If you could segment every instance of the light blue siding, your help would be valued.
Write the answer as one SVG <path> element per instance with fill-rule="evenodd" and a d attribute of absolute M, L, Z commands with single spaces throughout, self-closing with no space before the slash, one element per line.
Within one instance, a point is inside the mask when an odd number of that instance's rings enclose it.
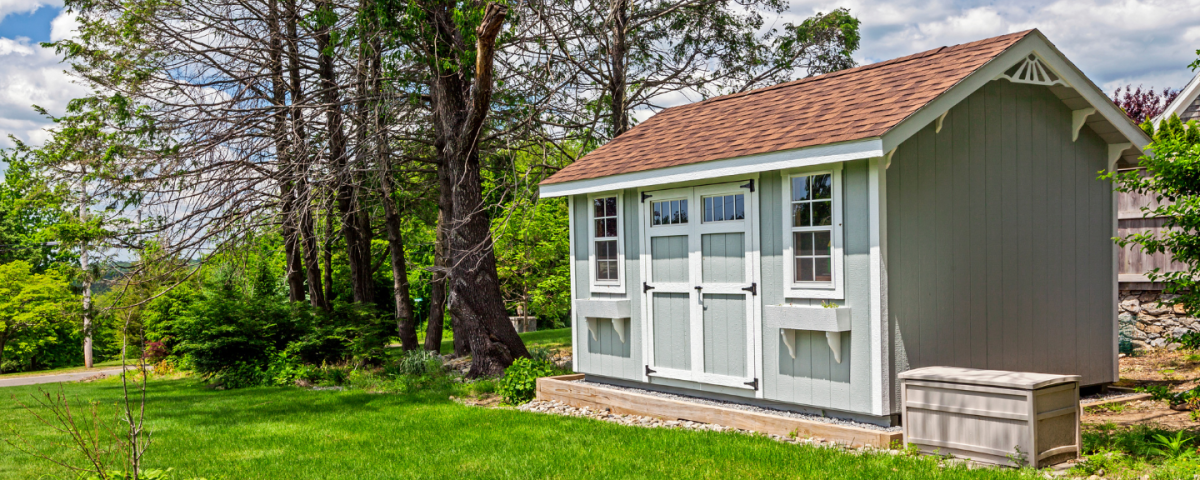
<path fill-rule="evenodd" d="M 677 236 L 655 237 L 651 238 L 651 281 L 656 282 L 679 283 L 686 283 L 689 279 L 688 254 L 688 236 Z"/>
<path fill-rule="evenodd" d="M 744 233 L 722 233 L 718 234 L 705 234 L 701 236 L 702 266 L 702 276 L 704 282 L 713 283 L 746 283 L 745 274 L 745 264 L 746 258 Z"/>
<path fill-rule="evenodd" d="M 747 341 L 746 296 L 737 294 L 704 294 L 703 326 L 704 330 L 704 371 L 708 373 L 743 377 L 747 375 Z"/>
<path fill-rule="evenodd" d="M 651 308 L 653 309 L 654 365 L 664 367 L 685 370 L 691 369 L 689 305 L 689 295 L 685 293 L 652 293 Z"/>

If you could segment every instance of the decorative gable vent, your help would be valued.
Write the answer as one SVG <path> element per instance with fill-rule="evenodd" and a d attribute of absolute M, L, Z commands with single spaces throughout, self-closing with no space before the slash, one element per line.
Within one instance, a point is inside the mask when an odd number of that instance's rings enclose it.
<path fill-rule="evenodd" d="M 1057 75 L 1049 68 L 1040 61 L 1034 54 L 1030 55 L 1007 70 L 996 79 L 1005 78 L 1015 83 L 1022 83 L 1047 86 L 1058 85 L 1070 86 Z"/>

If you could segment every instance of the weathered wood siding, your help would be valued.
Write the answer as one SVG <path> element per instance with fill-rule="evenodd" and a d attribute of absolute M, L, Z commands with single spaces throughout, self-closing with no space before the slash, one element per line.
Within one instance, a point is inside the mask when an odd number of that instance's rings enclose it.
<path fill-rule="evenodd" d="M 1147 254 L 1136 245 L 1129 245 L 1119 250 L 1118 263 L 1118 277 L 1121 281 L 1121 289 L 1158 290 L 1162 289 L 1162 284 L 1146 282 L 1145 274 L 1156 268 L 1163 272 L 1187 270 L 1185 264 L 1172 261 L 1170 254 L 1164 253 Z M 1155 196 L 1132 193 L 1118 192 L 1117 199 L 1119 224 L 1118 225 L 1118 236 L 1123 237 L 1137 233 L 1165 233 L 1164 218 L 1147 217 L 1142 208 L 1154 209 L 1160 205 Z"/>
<path fill-rule="evenodd" d="M 763 388 L 766 399 L 824 408 L 863 413 L 870 413 L 872 401 L 870 383 L 870 333 L 869 317 L 870 299 L 869 282 L 870 276 L 868 186 L 868 160 L 845 162 L 842 173 L 842 186 L 845 298 L 834 302 L 851 308 L 851 331 L 843 334 L 842 342 L 841 363 L 836 363 L 823 332 L 796 331 L 796 359 L 790 356 L 778 328 L 765 325 L 763 331 Z M 761 284 L 759 292 L 764 305 L 799 304 L 819 306 L 823 300 L 811 299 L 784 299 L 783 294 L 783 217 L 786 213 L 781 189 L 785 187 L 780 172 L 767 172 L 760 177 L 761 259 Z"/>
<path fill-rule="evenodd" d="M 1046 88 L 995 80 L 949 111 L 939 134 L 933 123 L 899 146 L 887 171 L 887 261 L 889 312 L 895 372 L 926 366 L 951 366 L 1082 375 L 1084 385 L 1114 381 L 1116 323 L 1112 235 L 1114 217 L 1111 184 L 1097 179 L 1097 172 L 1106 168 L 1107 146 L 1086 126 L 1076 142 L 1071 140 L 1071 111 Z"/>
<path fill-rule="evenodd" d="M 600 298 L 623 298 L 631 300 L 631 318 L 625 325 L 625 342 L 621 342 L 610 320 L 599 321 L 597 325 L 597 339 L 593 339 L 584 318 L 572 314 L 572 333 L 575 337 L 577 367 L 580 372 L 619 378 L 639 380 L 643 372 L 640 306 L 641 297 L 640 286 L 639 242 L 640 226 L 637 215 L 639 204 L 636 190 L 629 189 L 622 192 L 623 206 L 621 218 L 625 259 L 624 281 L 626 293 L 620 294 L 590 292 L 590 279 L 588 222 L 590 205 L 586 194 L 572 197 L 574 224 L 575 299 Z"/>

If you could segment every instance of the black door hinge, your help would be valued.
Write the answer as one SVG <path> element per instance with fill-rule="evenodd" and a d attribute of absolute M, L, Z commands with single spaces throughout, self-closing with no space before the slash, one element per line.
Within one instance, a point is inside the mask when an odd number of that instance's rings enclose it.
<path fill-rule="evenodd" d="M 656 371 L 652 369 L 647 365 L 645 365 L 645 376 L 649 376 L 652 373 L 656 373 Z"/>
<path fill-rule="evenodd" d="M 643 293 L 645 293 L 655 288 L 656 287 L 650 286 L 649 286 L 647 282 L 643 282 Z"/>
<path fill-rule="evenodd" d="M 757 288 L 756 283 L 752 283 L 752 285 L 751 286 L 742 288 L 741 290 L 751 292 L 751 294 L 756 296 L 757 294 Z"/>
<path fill-rule="evenodd" d="M 752 194 L 755 190 L 754 181 L 752 178 L 751 180 L 749 180 L 747 184 L 741 185 L 740 188 L 748 188 Z"/>
<path fill-rule="evenodd" d="M 757 391 L 759 387 L 758 384 L 759 380 L 760 379 L 756 378 L 752 381 L 743 383 L 746 385 L 753 387 L 754 390 Z"/>
<path fill-rule="evenodd" d="M 653 196 L 647 193 L 643 192 L 641 194 L 641 202 L 644 203 L 647 199 L 652 197 Z"/>

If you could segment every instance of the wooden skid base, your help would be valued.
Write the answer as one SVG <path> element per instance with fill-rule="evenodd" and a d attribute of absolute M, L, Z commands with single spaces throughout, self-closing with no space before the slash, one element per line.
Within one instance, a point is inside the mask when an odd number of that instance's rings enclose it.
<path fill-rule="evenodd" d="M 902 432 L 889 432 L 803 420 L 794 418 L 675 400 L 574 382 L 584 376 L 576 374 L 537 379 L 537 400 L 556 401 L 579 408 L 586 407 L 598 410 L 608 409 L 611 413 L 647 416 L 670 420 L 687 420 L 776 435 L 787 436 L 793 433 L 802 438 L 815 437 L 855 447 L 866 445 L 882 448 L 887 448 L 902 441 Z"/>

